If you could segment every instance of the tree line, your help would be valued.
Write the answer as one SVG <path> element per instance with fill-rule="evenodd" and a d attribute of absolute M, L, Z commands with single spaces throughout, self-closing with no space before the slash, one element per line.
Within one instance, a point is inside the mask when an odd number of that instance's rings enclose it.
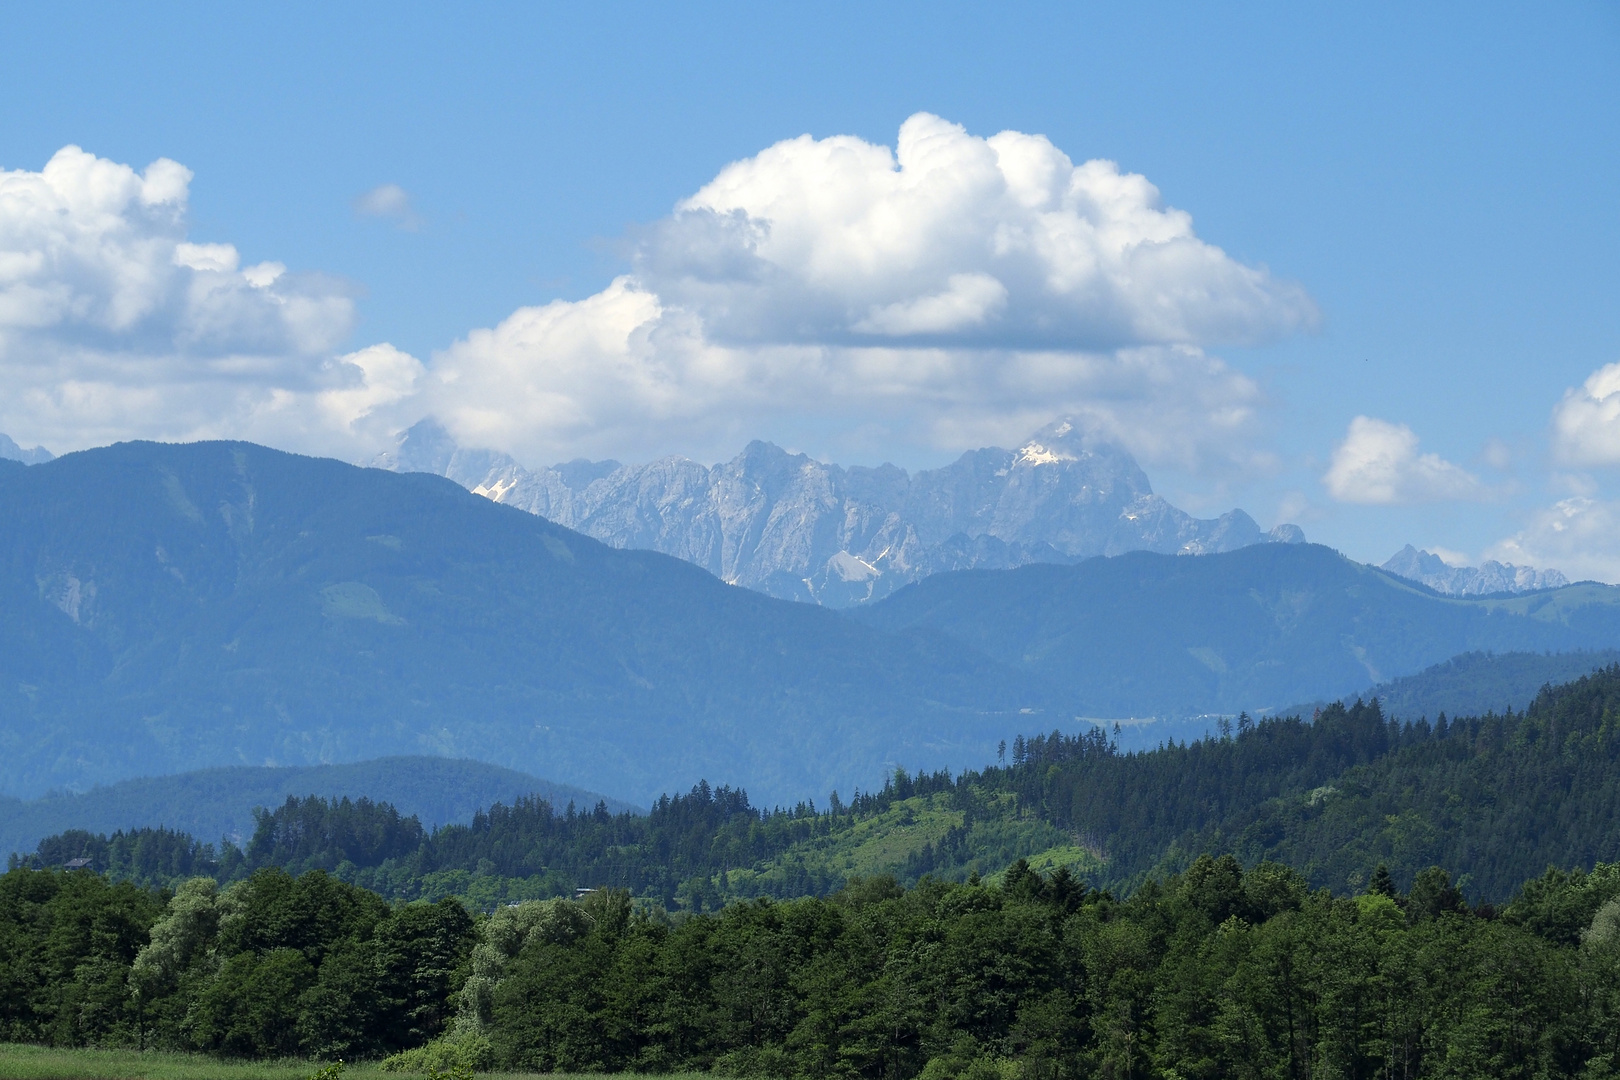
<path fill-rule="evenodd" d="M 952 1078 L 1429 1077 L 1600 1077 L 1614 1075 L 1620 1055 L 1620 864 L 1538 876 L 1500 908 L 1470 906 L 1446 871 L 1429 867 L 1404 891 L 1377 869 L 1357 895 L 1315 890 L 1292 868 L 1201 856 L 1179 874 L 1145 882 L 1126 898 L 1092 887 L 1062 869 L 1041 875 L 1016 862 L 998 884 L 927 879 L 907 890 L 888 877 L 850 881 L 828 897 L 736 902 L 715 913 L 669 913 L 616 889 L 471 913 L 454 901 L 395 904 L 323 872 L 264 868 L 222 889 L 211 877 L 189 880 L 170 893 L 84 871 L 14 869 L 0 877 L 0 1038 L 53 1044 L 185 1048 L 231 1057 L 384 1058 L 384 1068 L 418 1072 L 460 1066 L 548 1071 L 699 1070 L 744 1077 Z"/>

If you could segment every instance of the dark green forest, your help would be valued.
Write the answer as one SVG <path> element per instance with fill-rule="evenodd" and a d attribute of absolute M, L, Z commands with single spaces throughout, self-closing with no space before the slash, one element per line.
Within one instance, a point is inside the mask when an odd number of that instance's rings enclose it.
<path fill-rule="evenodd" d="M 1470 907 L 1442 869 L 1424 871 L 1404 894 L 1377 872 L 1358 896 L 1313 891 L 1296 870 L 1203 855 L 1177 876 L 1147 883 L 1124 899 L 1088 886 L 1062 869 L 1043 876 L 1016 862 L 999 885 L 926 879 L 908 891 L 887 877 L 851 881 L 830 897 L 736 902 L 713 914 L 674 914 L 638 907 L 623 890 L 600 890 L 577 900 L 532 901 L 476 916 L 452 900 L 394 905 L 325 873 L 263 869 L 222 891 L 212 879 L 192 879 L 170 895 L 88 872 L 12 870 L 0 879 L 0 1039 L 198 1049 L 226 1056 L 387 1057 L 385 1067 L 414 1072 L 461 1066 L 557 1070 L 712 1069 L 717 1075 L 771 1077 L 1611 1077 L 1620 1051 L 1620 865 L 1542 875 L 1502 908 Z"/>

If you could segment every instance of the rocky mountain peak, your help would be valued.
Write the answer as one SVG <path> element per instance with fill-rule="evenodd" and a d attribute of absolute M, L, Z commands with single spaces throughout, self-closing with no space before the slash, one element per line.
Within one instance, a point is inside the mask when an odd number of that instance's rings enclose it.
<path fill-rule="evenodd" d="M 1072 418 L 1062 418 L 1045 426 L 1031 436 L 1016 452 L 1016 462 L 1030 466 L 1078 460 L 1100 451 L 1105 455 L 1118 447 L 1105 442 L 1095 444 L 1083 427 Z"/>
<path fill-rule="evenodd" d="M 1400 577 L 1423 584 L 1441 593 L 1460 596 L 1526 592 L 1561 587 L 1568 584 L 1566 576 L 1554 568 L 1545 570 L 1488 560 L 1477 567 L 1450 565 L 1437 555 L 1407 544 L 1383 564 L 1381 569 Z"/>
<path fill-rule="evenodd" d="M 995 447 L 969 451 L 945 467 L 912 473 L 893 465 L 843 468 L 756 439 L 732 460 L 709 467 L 676 456 L 638 466 L 580 460 L 532 472 L 502 453 L 464 450 L 430 420 L 403 434 L 396 452 L 378 460 L 380 467 L 438 472 L 486 497 L 533 512 L 615 546 L 649 548 L 689 560 L 730 582 L 782 597 L 841 607 L 871 601 L 937 571 L 978 567 L 1005 568 L 1032 562 L 1067 562 L 1137 549 L 1201 555 L 1270 541 L 1303 542 L 1298 526 L 1282 525 L 1267 534 L 1241 509 L 1211 520 L 1195 519 L 1154 494 L 1146 475 L 1127 449 L 1089 435 L 1072 419 L 1048 424 L 1013 451 Z"/>
<path fill-rule="evenodd" d="M 0 433 L 0 459 L 18 461 L 26 465 L 40 464 L 53 460 L 55 456 L 42 446 L 37 446 L 31 449 L 24 449 L 7 435 Z"/>

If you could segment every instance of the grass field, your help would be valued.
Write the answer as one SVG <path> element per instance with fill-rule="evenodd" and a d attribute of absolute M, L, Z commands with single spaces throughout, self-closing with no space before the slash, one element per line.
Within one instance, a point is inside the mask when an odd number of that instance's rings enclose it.
<path fill-rule="evenodd" d="M 288 1060 L 269 1062 L 224 1062 L 202 1055 L 114 1050 L 63 1049 L 17 1044 L 0 1044 L 0 1080 L 307 1080 L 321 1065 L 316 1062 Z M 342 1080 L 410 1080 L 411 1074 L 384 1073 L 373 1064 L 359 1064 L 345 1067 Z M 541 1074 L 479 1074 L 481 1080 L 541 1080 Z M 694 1080 L 707 1074 L 676 1074 L 669 1076 L 638 1076 L 637 1080 Z M 587 1080 L 567 1074 L 545 1074 L 545 1080 Z M 601 1074 L 593 1074 L 588 1080 L 604 1080 Z"/>

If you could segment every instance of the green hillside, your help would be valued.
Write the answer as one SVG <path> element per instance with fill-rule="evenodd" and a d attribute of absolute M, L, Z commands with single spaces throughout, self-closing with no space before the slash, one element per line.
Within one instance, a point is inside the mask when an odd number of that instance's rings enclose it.
<path fill-rule="evenodd" d="M 254 808 L 276 808 L 290 796 L 367 797 L 396 806 L 402 814 L 419 818 L 427 826 L 470 821 L 477 810 L 533 794 L 562 808 L 571 802 L 590 809 L 603 799 L 613 812 L 636 812 L 638 808 L 612 798 L 496 766 L 464 759 L 397 757 L 340 765 L 269 767 L 237 766 L 122 781 L 79 794 L 55 794 L 33 801 L 0 799 L 0 852 L 29 852 L 46 836 L 74 828 L 102 834 L 148 826 L 166 827 L 210 840 L 233 836 L 239 845 L 254 833 Z"/>
<path fill-rule="evenodd" d="M 694 566 L 652 552 L 618 551 L 430 476 L 392 474 L 235 443 L 180 445 L 125 443 L 0 473 L 0 792 L 22 797 L 120 779 L 236 764 L 303 764 L 424 753 L 489 761 L 642 801 L 704 775 L 732 775 L 767 800 L 881 782 L 885 760 L 940 766 L 985 758 L 1032 699 L 1025 679 L 940 637 L 887 635 L 823 610 L 730 587 Z"/>
<path fill-rule="evenodd" d="M 1620 1050 L 1620 664 L 1540 694 L 1525 712 L 1394 723 L 1372 702 L 1332 705 L 1314 719 L 1241 720 L 1220 739 L 1122 755 L 1098 734 L 1017 738 L 1008 764 L 955 776 L 894 774 L 881 792 L 760 813 L 739 790 L 702 784 L 637 816 L 523 800 L 435 830 L 371 800 L 294 799 L 259 817 L 248 844 L 219 851 L 165 831 L 51 837 L 0 880 L 0 1035 L 57 1045 L 157 1046 L 238 1058 L 390 1056 L 385 1069 L 708 1070 L 723 1076 L 891 1080 L 1049 1076 L 1610 1076 Z M 71 853 L 103 873 L 56 870 Z"/>
<path fill-rule="evenodd" d="M 1388 719 L 1375 702 L 1331 705 L 1314 722 L 1296 717 L 1241 721 L 1225 737 L 1122 754 L 1099 733 L 1016 738 L 1009 763 L 957 775 L 894 773 L 882 789 L 829 803 L 760 811 L 737 789 L 700 784 L 684 795 L 661 797 L 644 816 L 591 808 L 572 812 L 532 798 L 481 812 L 469 822 L 428 830 L 386 804 L 296 800 L 265 814 L 243 849 L 205 850 L 186 838 L 142 832 L 98 839 L 79 832 L 45 840 L 29 864 L 48 868 L 88 854 L 98 869 L 148 883 L 205 871 L 227 881 L 266 867 L 325 870 L 389 897 L 408 900 L 461 896 L 478 907 L 571 894 L 577 888 L 619 887 L 663 909 L 709 910 L 735 898 L 825 895 L 858 878 L 888 874 L 902 881 L 992 879 L 1021 857 L 1042 870 L 1061 868 L 1122 895 L 1189 865 L 1198 855 L 1231 853 L 1250 866 L 1269 859 L 1292 867 L 1314 886 L 1358 890 L 1384 865 L 1403 889 L 1433 864 L 1452 870 L 1469 900 L 1498 903 L 1549 865 L 1586 868 L 1620 859 L 1620 665 L 1542 693 L 1525 712 L 1402 723 Z"/>
<path fill-rule="evenodd" d="M 1446 597 L 1317 545 L 1263 544 L 1216 556 L 1184 557 L 1139 552 L 1066 566 L 1032 565 L 1009 571 L 968 571 L 934 575 L 853 616 L 884 630 L 938 633 L 1042 680 L 1073 711 L 1091 717 L 1185 717 L 1208 713 L 1271 712 L 1295 702 L 1340 698 L 1469 652 L 1556 652 L 1620 648 L 1620 588 L 1586 583 L 1520 597 L 1477 599 Z"/>

